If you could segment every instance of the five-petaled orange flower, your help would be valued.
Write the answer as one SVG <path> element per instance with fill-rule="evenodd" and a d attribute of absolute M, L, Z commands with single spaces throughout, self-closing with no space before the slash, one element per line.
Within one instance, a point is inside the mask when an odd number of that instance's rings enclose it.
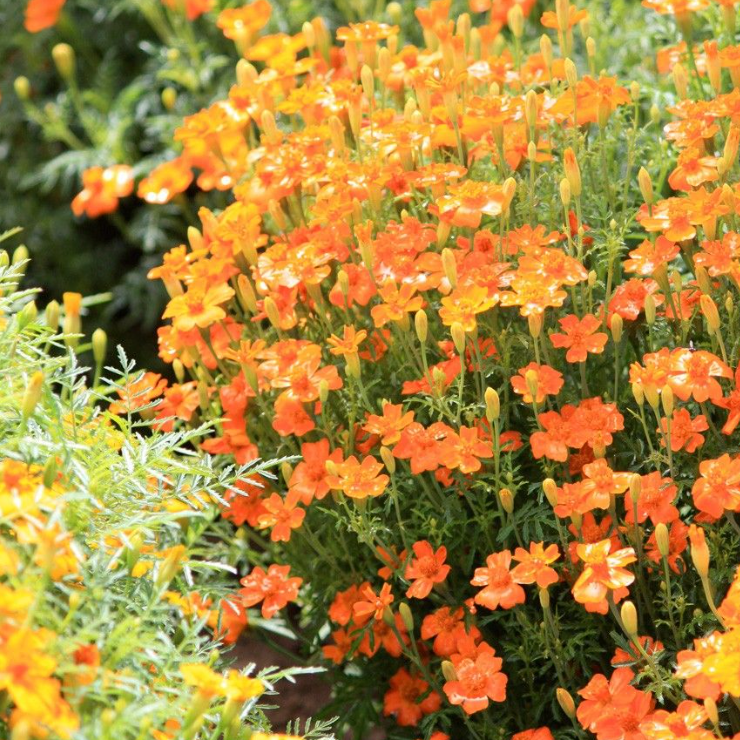
<path fill-rule="evenodd" d="M 634 581 L 635 576 L 623 567 L 637 561 L 634 549 L 630 547 L 620 549 L 612 553 L 613 542 L 609 539 L 589 544 L 577 544 L 576 551 L 579 558 L 584 564 L 584 569 L 574 585 L 572 591 L 575 600 L 583 604 L 597 604 L 605 600 L 610 591 L 627 587 Z"/>
<path fill-rule="evenodd" d="M 356 499 L 364 499 L 368 497 L 377 497 L 384 492 L 389 481 L 389 476 L 379 473 L 383 468 L 383 464 L 378 462 L 373 456 L 364 457 L 361 464 L 355 456 L 351 456 L 344 461 L 333 464 L 333 468 L 327 466 L 329 474 L 326 478 L 327 483 L 333 490 L 341 490 L 346 496 Z"/>
<path fill-rule="evenodd" d="M 435 552 L 428 541 L 423 540 L 415 543 L 412 547 L 415 556 L 406 567 L 404 576 L 407 580 L 412 582 L 406 593 L 407 597 L 412 598 L 424 599 L 428 596 L 434 585 L 444 582 L 452 567 L 444 562 L 448 551 L 443 545 Z"/>
<path fill-rule="evenodd" d="M 559 323 L 564 333 L 556 333 L 549 335 L 553 346 L 557 348 L 567 348 L 566 360 L 573 363 L 586 361 L 588 353 L 601 354 L 608 339 L 605 333 L 596 331 L 602 324 L 593 314 L 587 314 L 581 319 L 572 314 L 559 319 Z"/>
<path fill-rule="evenodd" d="M 524 590 L 515 580 L 510 569 L 512 555 L 509 550 L 487 556 L 486 567 L 476 568 L 471 584 L 483 588 L 475 595 L 474 602 L 493 610 L 499 607 L 505 609 L 510 609 L 517 605 L 525 602 L 526 598 Z"/>

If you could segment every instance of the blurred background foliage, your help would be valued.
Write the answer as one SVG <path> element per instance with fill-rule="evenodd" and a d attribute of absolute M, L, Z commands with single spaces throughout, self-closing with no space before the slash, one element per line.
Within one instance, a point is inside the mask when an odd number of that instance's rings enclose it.
<path fill-rule="evenodd" d="M 137 197 L 124 198 L 117 212 L 95 219 L 74 217 L 69 204 L 82 187 L 82 172 L 93 165 L 131 164 L 137 180 L 177 154 L 172 137 L 183 118 L 226 96 L 239 57 L 233 43 L 215 26 L 218 11 L 243 5 L 243 0 L 216 0 L 213 10 L 190 23 L 183 15 L 166 11 L 161 0 L 68 0 L 56 27 L 30 34 L 24 27 L 19 0 L 0 0 L 0 231 L 22 223 L 26 230 L 15 242 L 25 242 L 33 258 L 29 281 L 43 288 L 46 299 L 59 298 L 64 290 L 104 296 L 90 308 L 89 322 L 107 329 L 113 346 L 120 343 L 147 368 L 163 369 L 156 354 L 155 331 L 166 297 L 159 282 L 146 279 L 147 270 L 160 263 L 162 252 L 184 241 L 188 224 L 195 224 L 198 207 L 221 208 L 227 204 L 226 196 L 216 191 L 205 193 L 193 185 L 186 195 L 166 205 L 150 206 Z M 399 23 L 402 43 L 422 42 L 414 10 L 429 3 L 400 2 L 402 12 L 389 19 L 385 0 L 270 0 L 273 15 L 264 33 L 298 33 L 304 22 L 321 15 L 333 33 L 342 24 L 368 19 Z M 601 50 L 613 68 L 644 70 L 652 65 L 651 45 L 666 32 L 661 27 L 646 29 L 637 19 L 640 3 L 629 0 L 588 3 L 593 23 L 600 24 Z M 52 49 L 59 43 L 69 44 L 75 51 L 76 65 L 73 85 L 63 81 L 52 58 Z M 467 0 L 453 0 L 451 17 L 468 10 Z M 539 2 L 532 15 L 537 18 L 549 3 Z M 608 32 L 616 18 L 621 26 Z"/>

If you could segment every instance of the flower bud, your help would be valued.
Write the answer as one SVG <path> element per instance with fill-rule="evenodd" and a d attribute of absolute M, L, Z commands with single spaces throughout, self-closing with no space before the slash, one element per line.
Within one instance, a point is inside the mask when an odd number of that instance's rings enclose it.
<path fill-rule="evenodd" d="M 52 57 L 58 72 L 63 79 L 68 81 L 74 76 L 75 68 L 75 53 L 73 49 L 69 44 L 63 43 L 58 43 L 52 49 Z"/>
<path fill-rule="evenodd" d="M 559 30 L 564 33 L 570 28 L 570 5 L 569 0 L 556 0 L 555 5 L 557 26 Z"/>
<path fill-rule="evenodd" d="M 596 43 L 593 37 L 589 36 L 586 40 L 586 45 L 587 55 L 590 60 L 594 60 L 596 55 Z"/>
<path fill-rule="evenodd" d="M 638 632 L 638 618 L 635 606 L 632 601 L 624 601 L 621 607 L 620 614 L 625 632 L 631 637 L 637 636 Z"/>
<path fill-rule="evenodd" d="M 681 100 L 688 98 L 688 75 L 684 66 L 680 63 L 675 64 L 672 71 L 673 80 L 678 96 Z"/>
<path fill-rule="evenodd" d="M 528 393 L 532 398 L 534 403 L 536 403 L 538 392 L 538 374 L 533 370 L 527 370 L 525 373 L 525 381 Z"/>
<path fill-rule="evenodd" d="M 31 92 L 30 83 L 27 77 L 23 76 L 20 76 L 14 79 L 14 89 L 17 96 L 21 101 L 26 101 L 30 98 Z"/>
<path fill-rule="evenodd" d="M 558 504 L 557 493 L 557 485 L 552 478 L 547 478 L 542 483 L 543 491 L 550 505 L 554 508 Z"/>
<path fill-rule="evenodd" d="M 414 622 L 413 615 L 409 606 L 407 602 L 400 602 L 398 610 L 401 617 L 404 625 L 409 633 L 413 633 L 414 627 Z"/>
<path fill-rule="evenodd" d="M 528 327 L 530 335 L 535 339 L 539 338 L 541 334 L 543 322 L 543 318 L 542 314 L 530 314 L 528 317 Z"/>
<path fill-rule="evenodd" d="M 281 466 L 281 473 L 284 482 L 286 486 L 289 486 L 293 473 L 293 468 L 291 464 L 286 461 Z"/>
<path fill-rule="evenodd" d="M 642 385 L 638 383 L 631 383 L 631 389 L 636 402 L 641 407 L 643 406 L 645 399 L 644 390 Z"/>
<path fill-rule="evenodd" d="M 674 409 L 674 394 L 670 385 L 665 385 L 661 391 L 661 401 L 665 415 L 669 418 L 672 417 Z"/>
<path fill-rule="evenodd" d="M 329 391 L 329 387 L 327 379 L 322 379 L 319 383 L 319 399 L 322 405 L 325 404 L 328 398 Z"/>
<path fill-rule="evenodd" d="M 374 77 L 372 69 L 366 64 L 364 64 L 361 70 L 360 78 L 363 89 L 365 95 L 371 103 L 374 101 L 375 88 L 374 83 Z"/>
<path fill-rule="evenodd" d="M 102 365 L 106 355 L 107 345 L 107 334 L 103 329 L 99 328 L 92 333 L 92 342 L 93 356 L 95 361 L 98 365 Z"/>
<path fill-rule="evenodd" d="M 569 692 L 565 688 L 558 687 L 556 690 L 556 698 L 561 708 L 568 718 L 573 719 L 575 716 L 575 704 L 573 699 Z"/>
<path fill-rule="evenodd" d="M 569 181 L 565 178 L 560 181 L 559 187 L 560 195 L 562 203 L 566 208 L 569 206 L 571 199 L 571 190 Z"/>
<path fill-rule="evenodd" d="M 514 37 L 518 39 L 522 37 L 524 30 L 524 17 L 521 5 L 517 3 L 510 8 L 507 14 L 507 19 L 508 25 Z"/>
<path fill-rule="evenodd" d="M 720 328 L 720 319 L 718 309 L 713 299 L 708 294 L 702 294 L 700 297 L 700 305 L 702 313 L 706 319 L 710 334 L 714 334 L 718 332 Z"/>
<path fill-rule="evenodd" d="M 668 556 L 670 548 L 669 530 L 665 523 L 661 522 L 655 526 L 655 538 L 657 547 L 660 554 L 664 558 Z"/>
<path fill-rule="evenodd" d="M 489 422 L 491 422 L 498 419 L 500 415 L 500 402 L 499 395 L 495 389 L 488 387 L 484 393 L 484 397 L 486 409 L 486 417 Z"/>
<path fill-rule="evenodd" d="M 513 495 L 510 489 L 506 488 L 502 488 L 499 492 L 499 497 L 502 507 L 507 514 L 512 514 L 514 507 L 514 502 Z"/>
<path fill-rule="evenodd" d="M 706 268 L 700 265 L 695 267 L 695 273 L 698 285 L 702 293 L 709 295 L 711 292 L 711 283 Z"/>
<path fill-rule="evenodd" d="M 464 354 L 466 341 L 465 332 L 462 326 L 459 322 L 453 322 L 451 329 L 451 334 L 457 353 L 462 356 Z"/>
<path fill-rule="evenodd" d="M 422 309 L 421 309 L 415 313 L 414 322 L 416 334 L 421 344 L 425 344 L 428 337 L 428 318 L 426 312 Z"/>
<path fill-rule="evenodd" d="M 455 669 L 453 664 L 449 661 L 446 660 L 442 662 L 441 667 L 444 678 L 448 681 L 456 681 L 457 677 Z"/>
<path fill-rule="evenodd" d="M 578 80 L 578 76 L 577 69 L 574 63 L 570 58 L 566 58 L 564 62 L 564 67 L 566 79 L 570 88 L 575 90 Z"/>
<path fill-rule="evenodd" d="M 316 35 L 314 27 L 308 22 L 304 22 L 302 26 L 302 31 L 304 40 L 308 49 L 313 52 L 313 50 L 316 45 Z"/>
<path fill-rule="evenodd" d="M 692 561 L 701 579 L 707 578 L 709 570 L 710 554 L 706 542 L 704 530 L 693 523 L 689 528 L 690 550 Z"/>
<path fill-rule="evenodd" d="M 638 173 L 638 183 L 643 198 L 646 204 L 652 205 L 654 201 L 654 193 L 651 179 L 647 170 L 643 167 L 641 167 Z"/>
<path fill-rule="evenodd" d="M 534 141 L 529 141 L 527 148 L 527 157 L 528 161 L 532 162 L 536 162 L 537 156 L 537 147 Z"/>
<path fill-rule="evenodd" d="M 529 90 L 525 97 L 525 104 L 524 109 L 526 122 L 529 129 L 534 129 L 537 123 L 538 115 L 538 101 L 536 92 L 533 90 Z"/>
<path fill-rule="evenodd" d="M 263 300 L 263 307 L 268 319 L 274 328 L 280 329 L 280 317 L 279 310 L 275 301 L 272 297 L 268 296 Z"/>
<path fill-rule="evenodd" d="M 454 254 L 450 248 L 444 248 L 441 254 L 443 268 L 447 279 L 453 289 L 457 286 L 457 266 Z"/>
<path fill-rule="evenodd" d="M 540 49 L 548 74 L 548 79 L 551 75 L 551 69 L 553 61 L 553 52 L 552 43 L 548 35 L 543 34 L 540 38 Z"/>
<path fill-rule="evenodd" d="M 172 111 L 176 105 L 177 99 L 177 91 L 173 87 L 167 86 L 169 87 L 164 88 L 161 94 L 161 98 L 163 106 L 167 111 Z"/>
<path fill-rule="evenodd" d="M 380 455 L 384 465 L 388 472 L 392 475 L 396 472 L 396 463 L 395 458 L 389 448 L 385 446 L 381 446 L 380 451 Z"/>
<path fill-rule="evenodd" d="M 573 196 L 577 198 L 581 196 L 581 169 L 578 164 L 575 153 L 569 146 L 563 154 L 563 166 L 565 169 L 565 176 L 570 186 L 570 191 Z"/>
<path fill-rule="evenodd" d="M 645 303 L 644 308 L 647 325 L 651 325 L 655 323 L 656 317 L 656 304 L 652 294 L 648 294 L 645 299 Z"/>
<path fill-rule="evenodd" d="M 620 314 L 614 314 L 611 320 L 610 329 L 612 336 L 613 340 L 617 345 L 621 340 L 623 332 L 623 320 Z"/>
<path fill-rule="evenodd" d="M 636 81 L 632 81 L 630 85 L 630 95 L 633 102 L 638 103 L 640 96 L 640 84 Z"/>
<path fill-rule="evenodd" d="M 32 375 L 27 385 L 23 398 L 21 406 L 21 414 L 23 419 L 27 420 L 32 414 L 41 397 L 44 381 L 44 375 L 42 371 L 35 371 Z"/>
<path fill-rule="evenodd" d="M 550 594 L 547 588 L 539 588 L 539 597 L 540 603 L 543 609 L 548 609 L 550 606 Z"/>

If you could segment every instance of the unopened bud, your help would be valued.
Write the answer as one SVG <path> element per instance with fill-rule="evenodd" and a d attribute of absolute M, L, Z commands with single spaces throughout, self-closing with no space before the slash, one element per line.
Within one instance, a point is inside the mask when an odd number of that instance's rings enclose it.
<path fill-rule="evenodd" d="M 25 101 L 29 99 L 31 94 L 30 82 L 26 76 L 20 76 L 14 79 L 14 89 L 17 96 L 20 100 Z"/>
<path fill-rule="evenodd" d="M 447 279 L 453 289 L 457 286 L 457 266 L 454 253 L 448 248 L 442 249 L 442 265 Z"/>
<path fill-rule="evenodd" d="M 398 610 L 400 615 L 402 619 L 404 625 L 409 633 L 413 633 L 414 627 L 414 622 L 413 615 L 409 606 L 407 602 L 400 602 Z"/>
<path fill-rule="evenodd" d="M 522 37 L 524 30 L 524 18 L 522 9 L 520 4 L 517 3 L 510 8 L 507 14 L 507 21 L 510 29 L 515 38 L 519 39 Z"/>
<path fill-rule="evenodd" d="M 489 422 L 491 422 L 498 419 L 500 415 L 500 402 L 499 395 L 495 389 L 488 387 L 484 393 L 484 397 L 486 409 L 486 417 Z"/>
<path fill-rule="evenodd" d="M 501 503 L 502 507 L 507 514 L 512 514 L 514 507 L 514 502 L 513 495 L 510 489 L 506 488 L 502 488 L 499 492 L 499 496 Z"/>
<path fill-rule="evenodd" d="M 655 526 L 655 538 L 657 547 L 660 554 L 664 558 L 668 556 L 670 548 L 669 530 L 665 523 L 661 522 Z"/>
<path fill-rule="evenodd" d="M 414 318 L 414 322 L 416 334 L 421 344 L 425 344 L 428 336 L 428 318 L 426 312 L 422 309 L 417 311 Z"/>
<path fill-rule="evenodd" d="M 382 460 L 385 467 L 391 475 L 395 474 L 396 468 L 396 461 L 394 456 L 389 448 L 385 446 L 381 446 L 380 451 L 380 455 Z"/>
<path fill-rule="evenodd" d="M 455 669 L 453 664 L 449 661 L 443 661 L 441 665 L 442 672 L 444 677 L 447 681 L 456 681 L 457 677 Z"/>
<path fill-rule="evenodd" d="M 167 86 L 162 92 L 161 97 L 163 107 L 168 111 L 172 111 L 176 105 L 177 99 L 177 91 L 172 87 Z"/>
<path fill-rule="evenodd" d="M 648 294 L 645 299 L 644 310 L 647 324 L 650 325 L 654 324 L 656 317 L 656 304 L 652 294 Z"/>
<path fill-rule="evenodd" d="M 571 199 L 571 190 L 569 182 L 565 177 L 560 182 L 559 187 L 560 195 L 562 203 L 566 208 L 569 206 Z"/>
<path fill-rule="evenodd" d="M 56 67 L 60 75 L 64 80 L 68 81 L 74 76 L 75 68 L 75 53 L 73 49 L 69 44 L 63 43 L 59 43 L 54 46 L 52 50 L 52 56 Z"/>
<path fill-rule="evenodd" d="M 557 490 L 557 485 L 552 478 L 547 478 L 542 483 L 542 488 L 546 498 L 547 498 L 548 502 L 553 508 L 558 505 Z"/>
<path fill-rule="evenodd" d="M 622 605 L 620 611 L 621 618 L 625 631 L 631 638 L 638 634 L 638 618 L 635 606 L 632 601 L 625 601 Z"/>
<path fill-rule="evenodd" d="M 92 342 L 93 356 L 97 365 L 102 365 L 106 355 L 107 345 L 107 334 L 103 329 L 99 328 L 92 333 Z"/>
<path fill-rule="evenodd" d="M 623 320 L 621 314 L 613 314 L 610 325 L 610 329 L 612 336 L 614 342 L 618 344 L 621 340 L 623 332 Z"/>
<path fill-rule="evenodd" d="M 559 686 L 556 690 L 556 698 L 561 708 L 568 718 L 573 719 L 575 716 L 575 704 L 573 698 L 567 690 Z"/>
<path fill-rule="evenodd" d="M 654 201 L 654 193 L 651 179 L 647 170 L 643 167 L 641 167 L 638 173 L 638 182 L 642 196 L 646 204 L 651 205 Z"/>
<path fill-rule="evenodd" d="M 461 324 L 458 322 L 453 322 L 451 329 L 451 333 L 454 345 L 456 350 L 459 355 L 463 355 L 465 351 L 466 340 L 465 331 Z"/>
<path fill-rule="evenodd" d="M 42 371 L 35 371 L 32 375 L 27 385 L 23 398 L 21 408 L 22 419 L 26 420 L 33 414 L 34 410 L 40 399 L 44 382 L 44 375 Z"/>
<path fill-rule="evenodd" d="M 718 309 L 713 299 L 708 294 L 702 294 L 700 297 L 700 304 L 701 310 L 706 319 L 710 334 L 716 334 L 720 328 L 720 319 Z"/>
<path fill-rule="evenodd" d="M 674 85 L 676 89 L 679 99 L 686 99 L 688 96 L 688 75 L 685 68 L 680 62 L 674 65 L 672 72 Z"/>

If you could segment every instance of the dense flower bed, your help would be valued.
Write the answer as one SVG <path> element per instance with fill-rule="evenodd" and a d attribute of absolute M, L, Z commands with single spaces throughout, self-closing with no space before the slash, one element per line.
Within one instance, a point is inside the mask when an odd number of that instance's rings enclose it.
<path fill-rule="evenodd" d="M 72 351 L 79 338 L 79 295 L 67 294 L 64 310 L 52 302 L 39 320 L 31 291 L 16 290 L 28 261 L 22 251 L 16 252 L 11 266 L 6 251 L 0 251 L 0 488 L 0 736 L 14 740 L 72 738 L 154 739 L 218 737 L 257 740 L 298 740 L 297 736 L 271 734 L 265 709 L 274 701 L 274 684 L 292 672 L 229 667 L 228 649 L 246 625 L 246 614 L 230 593 L 233 569 L 224 564 L 236 547 L 224 540 L 224 527 L 217 521 L 218 504 L 240 470 L 213 471 L 207 458 L 183 452 L 203 435 L 204 430 L 152 434 L 148 422 L 131 420 L 125 392 L 109 413 L 98 409 L 100 399 L 122 386 L 111 381 L 90 389 Z M 97 331 L 92 338 L 99 378 L 106 337 Z M 132 363 L 124 361 L 120 384 L 136 377 Z M 324 726 L 314 725 L 304 737 L 325 737 Z"/>
<path fill-rule="evenodd" d="M 136 380 L 135 397 L 155 427 L 185 429 L 211 419 L 216 429 L 200 446 L 227 465 L 288 454 L 280 484 L 254 473 L 224 495 L 221 527 L 232 523 L 254 566 L 229 597 L 295 636 L 310 659 L 332 667 L 338 725 L 360 739 L 382 724 L 393 738 L 595 737 L 599 740 L 729 737 L 740 731 L 739 634 L 740 467 L 736 428 L 740 419 L 739 244 L 737 7 L 733 0 L 653 0 L 609 5 L 613 13 L 637 12 L 654 33 L 655 75 L 610 64 L 623 53 L 606 37 L 602 4 L 471 1 L 470 12 L 452 18 L 446 0 L 415 9 L 424 44 L 403 43 L 403 7 L 391 3 L 385 20 L 342 25 L 334 42 L 321 18 L 304 25 L 300 35 L 261 34 L 273 7 L 261 0 L 220 12 L 218 26 L 243 55 L 227 98 L 187 117 L 174 135 L 182 153 L 138 181 L 115 163 L 90 173 L 74 207 L 87 212 L 111 210 L 134 189 L 162 202 L 184 194 L 194 178 L 206 189 L 216 182 L 234 197 L 224 209 L 199 210 L 200 225 L 150 273 L 169 293 L 158 348 L 178 382 L 150 373 Z"/>

